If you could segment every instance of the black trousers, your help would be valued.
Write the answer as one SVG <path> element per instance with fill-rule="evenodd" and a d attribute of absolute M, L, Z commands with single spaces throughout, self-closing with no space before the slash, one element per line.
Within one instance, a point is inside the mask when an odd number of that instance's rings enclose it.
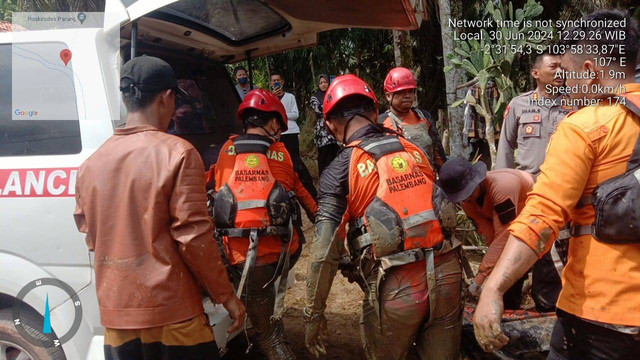
<path fill-rule="evenodd" d="M 522 291 L 524 283 L 528 276 L 526 273 L 522 278 L 517 281 L 514 285 L 507 290 L 503 296 L 504 310 L 515 310 L 520 309 L 520 307 L 523 295 L 522 296 Z"/>
<path fill-rule="evenodd" d="M 333 143 L 318 148 L 318 159 L 317 159 L 319 175 L 320 176 L 325 168 L 335 159 L 340 149 L 340 145 Z"/>
<path fill-rule="evenodd" d="M 548 355 L 547 360 L 627 360 L 638 359 L 640 355 L 640 336 L 622 333 L 584 320 L 576 316 L 558 309 L 557 313 L 558 319 L 554 326 L 550 342 L 551 350 Z"/>
<path fill-rule="evenodd" d="M 554 265 L 550 252 L 539 259 L 533 267 L 532 274 L 533 272 L 531 294 L 536 306 L 536 310 L 542 312 L 550 312 L 555 310 L 555 305 L 562 287 L 560 276 Z"/>
<path fill-rule="evenodd" d="M 317 201 L 317 191 L 314 185 L 313 180 L 306 166 L 300 157 L 299 144 L 298 134 L 287 134 L 285 135 L 281 135 L 280 141 L 283 142 L 292 159 L 294 169 L 298 174 L 303 185 L 315 200 Z"/>

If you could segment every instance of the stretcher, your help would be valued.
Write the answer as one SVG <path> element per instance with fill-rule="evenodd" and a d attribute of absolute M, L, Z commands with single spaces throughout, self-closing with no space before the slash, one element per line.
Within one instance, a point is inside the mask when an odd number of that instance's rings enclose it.
<path fill-rule="evenodd" d="M 490 353 L 484 352 L 476 341 L 473 325 L 473 315 L 476 307 L 465 304 L 463 319 L 462 342 L 462 352 L 465 359 L 500 359 L 504 360 L 519 359 L 545 359 L 548 352 L 552 329 L 556 320 L 556 312 L 538 312 L 534 310 L 506 310 L 502 318 L 502 329 L 509 338 L 509 343 L 501 349 Z"/>

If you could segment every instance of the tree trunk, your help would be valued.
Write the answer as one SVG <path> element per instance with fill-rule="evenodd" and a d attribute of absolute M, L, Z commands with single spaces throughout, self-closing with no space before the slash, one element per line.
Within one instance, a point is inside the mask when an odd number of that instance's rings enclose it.
<path fill-rule="evenodd" d="M 312 77 L 313 81 L 314 89 L 317 88 L 317 82 L 316 84 L 317 79 L 315 74 L 313 58 L 313 51 L 310 51 L 309 53 L 310 69 L 311 67 Z"/>
<path fill-rule="evenodd" d="M 400 31 L 398 30 L 392 30 L 393 40 L 394 52 L 395 66 L 398 67 L 402 66 L 402 59 L 400 47 Z"/>
<path fill-rule="evenodd" d="M 395 67 L 405 67 L 411 69 L 413 68 L 413 56 L 412 47 L 410 41 L 410 34 L 406 31 L 394 30 L 392 31 L 393 37 Z"/>
<path fill-rule="evenodd" d="M 484 108 L 487 115 L 485 118 L 485 136 L 488 142 L 490 153 L 492 168 L 496 163 L 497 151 L 495 145 L 495 134 L 494 121 L 492 109 L 489 108 L 487 98 L 487 93 L 486 88 L 482 87 L 481 88 L 480 105 Z"/>
<path fill-rule="evenodd" d="M 463 107 L 451 108 L 451 104 L 458 99 L 464 98 L 465 94 L 465 89 L 456 90 L 457 86 L 465 82 L 465 76 L 463 70 L 454 68 L 445 74 L 447 100 L 447 106 L 449 123 L 450 153 L 452 157 L 467 157 L 466 144 L 463 144 L 462 137 L 464 122 L 464 111 Z M 454 49 L 454 44 L 452 36 L 452 30 L 448 25 L 448 21 L 451 17 L 451 1 L 457 0 L 438 0 L 443 50 L 443 58 L 445 66 L 451 65 L 450 61 L 447 57 L 447 54 L 452 53 Z"/>

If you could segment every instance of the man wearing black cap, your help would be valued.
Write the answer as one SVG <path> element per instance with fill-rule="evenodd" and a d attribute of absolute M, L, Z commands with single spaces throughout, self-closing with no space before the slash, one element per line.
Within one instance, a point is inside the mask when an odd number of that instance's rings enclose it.
<path fill-rule="evenodd" d="M 524 207 L 526 196 L 533 186 L 533 180 L 530 174 L 520 170 L 508 169 L 497 170 L 488 172 L 485 163 L 479 162 L 472 164 L 464 158 L 454 158 L 444 164 L 439 174 L 439 183 L 451 202 L 460 203 L 467 216 L 473 221 L 479 233 L 484 236 L 489 248 L 481 263 L 477 274 L 468 289 L 468 296 L 476 298 L 485 279 L 491 272 L 501 253 L 508 237 L 507 229 L 510 223 Z M 519 309 L 522 296 L 522 287 L 526 276 L 521 279 L 505 293 L 504 298 L 505 309 Z"/>
<path fill-rule="evenodd" d="M 207 211 L 203 165 L 198 153 L 188 142 L 166 133 L 175 107 L 176 93 L 181 93 L 171 65 L 157 58 L 144 56 L 127 61 L 122 70 L 120 86 L 124 103 L 128 111 L 126 126 L 118 130 L 80 167 L 77 175 L 75 219 L 79 230 L 87 234 L 86 240 L 90 251 L 95 251 L 96 284 L 102 324 L 105 328 L 105 359 L 216 359 L 218 352 L 211 327 L 203 309 L 200 282 L 215 301 L 223 304 L 234 320 L 229 332 L 240 330 L 245 318 L 244 305 L 233 292 L 213 236 L 213 227 Z"/>

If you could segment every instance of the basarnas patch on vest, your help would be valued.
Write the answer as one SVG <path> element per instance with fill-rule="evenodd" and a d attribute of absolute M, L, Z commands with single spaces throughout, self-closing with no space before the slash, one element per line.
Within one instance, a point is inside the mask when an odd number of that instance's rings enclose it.
<path fill-rule="evenodd" d="M 403 158 L 399 155 L 396 156 L 391 159 L 391 164 L 394 169 L 398 172 L 403 172 L 407 170 L 408 166 L 408 161 Z"/>
<path fill-rule="evenodd" d="M 244 161 L 247 166 L 251 168 L 253 168 L 257 167 L 260 163 L 260 162 L 259 158 L 255 155 L 248 155 L 245 159 Z"/>

